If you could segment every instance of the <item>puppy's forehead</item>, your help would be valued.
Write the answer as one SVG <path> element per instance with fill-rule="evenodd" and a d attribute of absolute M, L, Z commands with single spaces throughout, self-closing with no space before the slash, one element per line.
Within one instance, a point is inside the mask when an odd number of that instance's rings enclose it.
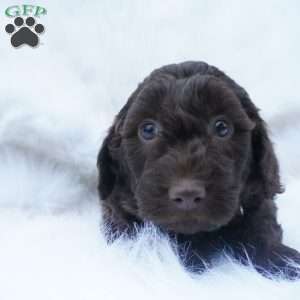
<path fill-rule="evenodd" d="M 126 127 L 135 126 L 145 119 L 155 119 L 163 122 L 167 119 L 176 119 L 183 118 L 187 116 L 192 117 L 195 121 L 199 120 L 204 121 L 219 115 L 225 115 L 230 118 L 236 119 L 247 118 L 238 98 L 230 88 L 221 80 L 212 76 L 204 75 L 196 75 L 191 77 L 182 79 L 168 78 L 154 79 L 144 86 L 133 103 L 127 115 Z"/>
<path fill-rule="evenodd" d="M 170 99 L 176 109 L 178 107 L 182 110 L 196 116 L 202 116 L 204 119 L 209 118 L 215 115 L 232 115 L 232 113 L 244 113 L 242 107 L 238 98 L 232 90 L 221 80 L 212 76 L 202 75 L 197 75 L 190 78 L 178 80 L 176 81 L 174 97 Z"/>

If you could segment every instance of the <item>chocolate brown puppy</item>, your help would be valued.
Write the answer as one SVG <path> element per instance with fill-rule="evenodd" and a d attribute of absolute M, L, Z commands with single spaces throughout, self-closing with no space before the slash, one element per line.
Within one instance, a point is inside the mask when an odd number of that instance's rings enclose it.
<path fill-rule="evenodd" d="M 282 274 L 291 279 L 297 278 L 300 273 L 294 263 L 300 263 L 300 253 L 282 244 L 282 230 L 276 219 L 276 206 L 274 201 L 275 195 L 282 192 L 280 181 L 278 163 L 265 124 L 246 91 L 221 71 L 203 62 L 183 62 L 185 63 L 168 65 L 153 71 L 135 90 L 117 116 L 104 141 L 98 157 L 99 179 L 98 189 L 103 209 L 104 220 L 114 237 L 124 233 L 133 234 L 135 226 L 141 226 L 146 222 L 152 222 L 177 241 L 180 254 L 182 248 L 189 249 L 184 262 L 191 269 L 201 270 L 212 261 L 220 251 L 227 249 L 233 257 L 243 262 L 251 260 L 256 269 L 264 274 Z"/>

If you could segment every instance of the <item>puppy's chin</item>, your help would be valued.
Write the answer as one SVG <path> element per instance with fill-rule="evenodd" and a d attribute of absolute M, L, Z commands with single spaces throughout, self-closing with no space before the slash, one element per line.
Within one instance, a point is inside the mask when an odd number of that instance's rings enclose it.
<path fill-rule="evenodd" d="M 163 222 L 159 224 L 160 227 L 167 231 L 176 233 L 189 235 L 206 232 L 210 232 L 218 230 L 221 226 L 220 224 L 213 223 L 207 222 L 203 222 L 192 220 L 178 220 L 177 222 L 171 223 L 165 223 Z"/>

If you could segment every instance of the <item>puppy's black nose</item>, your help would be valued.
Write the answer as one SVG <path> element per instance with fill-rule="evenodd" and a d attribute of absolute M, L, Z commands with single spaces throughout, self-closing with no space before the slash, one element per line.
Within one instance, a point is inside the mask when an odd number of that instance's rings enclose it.
<path fill-rule="evenodd" d="M 199 205 L 205 197 L 206 193 L 205 188 L 202 183 L 197 181 L 191 180 L 181 180 L 170 187 L 169 192 L 169 197 L 170 199 L 176 207 L 182 210 L 192 210 L 198 207 Z"/>

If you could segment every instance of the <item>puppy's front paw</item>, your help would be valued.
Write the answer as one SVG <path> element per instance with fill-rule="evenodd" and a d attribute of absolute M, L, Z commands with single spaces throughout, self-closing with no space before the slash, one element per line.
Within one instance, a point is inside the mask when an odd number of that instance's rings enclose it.
<path fill-rule="evenodd" d="M 277 276 L 287 279 L 291 280 L 295 280 L 300 279 L 300 253 L 296 250 L 281 244 L 275 247 L 264 257 L 260 257 L 259 261 L 256 267 L 259 272 L 268 277 Z"/>
<path fill-rule="evenodd" d="M 109 244 L 120 238 L 134 238 L 136 235 L 139 229 L 139 225 L 136 223 L 128 224 L 130 223 L 125 223 L 105 222 L 102 227 L 104 235 L 106 240 Z"/>

